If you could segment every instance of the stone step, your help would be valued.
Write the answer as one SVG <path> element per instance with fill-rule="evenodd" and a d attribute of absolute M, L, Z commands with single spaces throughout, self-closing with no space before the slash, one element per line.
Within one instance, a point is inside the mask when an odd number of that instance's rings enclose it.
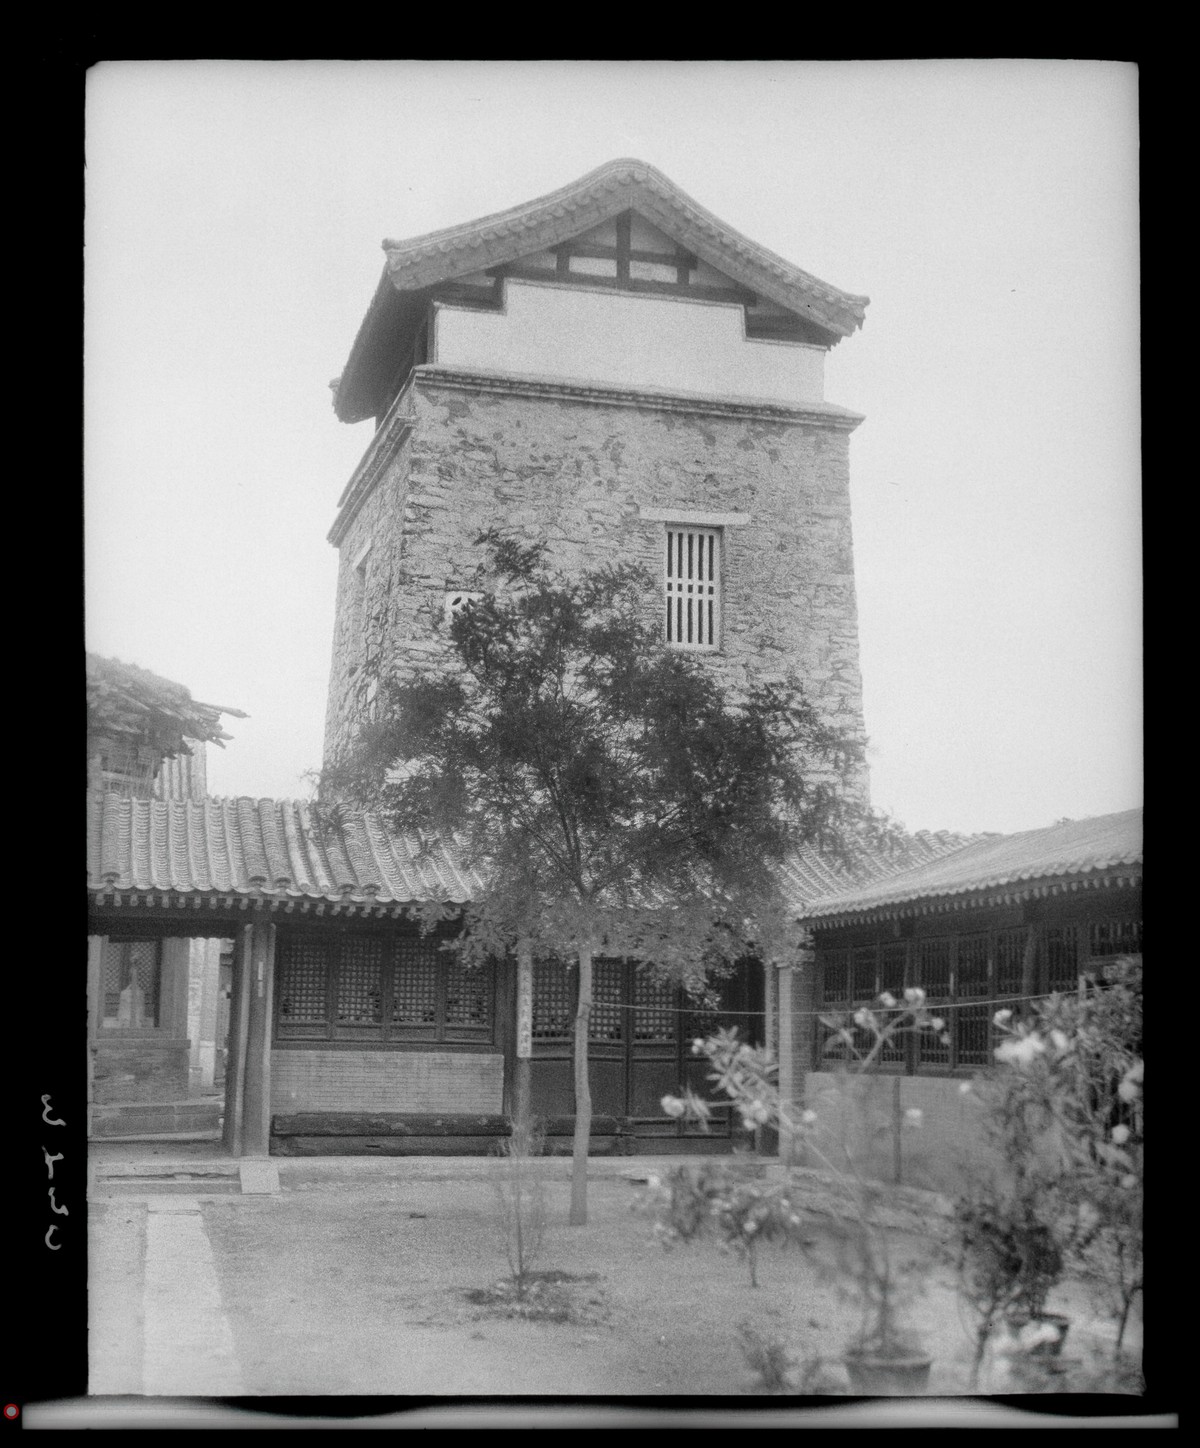
<path fill-rule="evenodd" d="M 197 1183 L 171 1181 L 128 1179 L 98 1181 L 98 1196 L 119 1196 L 182 1195 L 199 1196 L 241 1194 L 241 1188 L 238 1180 L 209 1180 Z"/>

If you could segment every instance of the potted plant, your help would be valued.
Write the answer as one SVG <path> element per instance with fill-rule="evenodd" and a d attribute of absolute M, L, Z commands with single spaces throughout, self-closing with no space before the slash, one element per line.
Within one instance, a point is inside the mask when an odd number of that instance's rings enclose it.
<path fill-rule="evenodd" d="M 1048 1184 L 1034 1183 L 1026 1173 L 1005 1185 L 984 1180 L 955 1202 L 954 1217 L 957 1234 L 956 1262 L 960 1296 L 976 1318 L 971 1384 L 974 1390 L 989 1341 L 1001 1323 L 1035 1356 L 1059 1354 L 1070 1321 L 1066 1318 L 1046 1311 L 1046 1298 L 1065 1270 L 1065 1254 L 1058 1233 L 1043 1214 L 1052 1211 L 1053 1194 Z"/>
<path fill-rule="evenodd" d="M 908 1263 L 899 1259 L 883 1216 L 887 1188 L 863 1176 L 850 1151 L 824 1148 L 815 1138 L 816 1112 L 799 1110 L 781 1098 L 775 1080 L 775 1065 L 764 1052 L 740 1042 L 734 1030 L 693 1042 L 693 1053 L 707 1057 L 711 1066 L 710 1077 L 735 1103 L 746 1126 L 771 1126 L 787 1139 L 801 1140 L 832 1179 L 836 1200 L 836 1224 L 804 1244 L 818 1266 L 848 1289 L 860 1308 L 859 1326 L 844 1348 L 844 1363 L 854 1391 L 872 1395 L 913 1395 L 926 1391 L 932 1361 L 901 1319 L 912 1278 Z M 826 1048 L 842 1052 L 850 1075 L 864 1075 L 877 1061 L 886 1044 L 903 1030 L 944 1030 L 944 1022 L 926 1012 L 923 990 L 907 990 L 903 1004 L 885 993 L 874 1008 L 861 1008 L 850 1017 L 821 1017 L 830 1034 Z M 663 1099 L 665 1112 L 706 1123 L 710 1107 L 692 1091 Z M 832 1242 L 832 1255 L 821 1255 Z M 825 1246 L 814 1245 L 823 1235 Z"/>

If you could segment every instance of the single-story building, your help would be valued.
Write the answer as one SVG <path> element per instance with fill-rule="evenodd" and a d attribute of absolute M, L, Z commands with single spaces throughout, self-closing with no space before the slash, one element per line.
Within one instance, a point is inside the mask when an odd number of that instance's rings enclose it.
<path fill-rule="evenodd" d="M 885 991 L 902 1000 L 905 989 L 919 985 L 947 1031 L 901 1034 L 884 1050 L 871 1085 L 880 1131 L 871 1155 L 877 1175 L 950 1188 L 980 1143 L 970 1097 L 960 1089 L 964 1079 L 992 1064 L 1000 1037 L 992 1017 L 1002 1008 L 1017 1011 L 1032 997 L 1079 989 L 1080 981 L 1111 957 L 1142 953 L 1142 810 L 1136 809 L 1014 834 L 979 837 L 938 858 L 863 885 L 815 896 L 800 911 L 812 935 L 812 969 L 798 975 L 793 998 L 793 1072 L 806 1104 L 832 1122 L 836 1060 L 822 1051 L 829 1033 L 819 1016 L 873 1003 Z M 921 1112 L 921 1129 L 900 1134 L 898 1125 L 913 1108 Z"/>

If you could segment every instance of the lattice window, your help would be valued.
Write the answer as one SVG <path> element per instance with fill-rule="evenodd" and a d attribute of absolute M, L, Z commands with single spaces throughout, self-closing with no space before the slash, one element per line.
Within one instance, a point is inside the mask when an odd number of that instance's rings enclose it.
<path fill-rule="evenodd" d="M 589 1020 L 589 1040 L 618 1042 L 623 1038 L 623 1016 L 622 1005 L 625 970 L 623 959 L 597 958 L 593 964 L 593 1003 Z"/>
<path fill-rule="evenodd" d="M 927 1005 L 938 1015 L 945 1018 L 952 991 L 952 966 L 954 951 L 954 940 L 947 937 L 920 940 L 919 945 L 919 970 L 918 983 L 925 989 Z M 924 1065 L 949 1068 L 950 1063 L 950 1047 L 941 1040 L 941 1033 L 924 1028 L 917 1035 L 917 1058 Z"/>
<path fill-rule="evenodd" d="M 850 999 L 853 1007 L 864 1006 L 874 1009 L 877 1004 L 877 948 L 873 945 L 855 948 L 850 951 L 849 969 Z M 876 1037 L 870 1030 L 851 1025 L 854 1050 L 861 1056 L 868 1055 L 876 1043 Z"/>
<path fill-rule="evenodd" d="M 955 986 L 955 995 L 959 1003 L 949 1014 L 948 1027 L 953 1038 L 954 1066 L 985 1066 L 991 1063 L 991 1020 L 995 1007 L 988 1005 L 971 1006 L 963 1003 L 973 998 L 987 998 L 989 994 L 989 940 L 986 933 L 959 936 Z"/>
<path fill-rule="evenodd" d="M 878 995 L 877 970 L 877 951 L 875 945 L 855 948 L 851 953 L 850 997 L 855 1004 L 873 1005 Z"/>
<path fill-rule="evenodd" d="M 635 1041 L 674 1042 L 678 1037 L 677 990 L 671 981 L 656 979 L 641 970 L 635 970 L 633 982 L 633 997 L 635 1006 L 633 1032 Z"/>
<path fill-rule="evenodd" d="M 335 1021 L 338 1026 L 381 1028 L 383 1019 L 382 1004 L 382 969 L 384 949 L 381 939 L 366 937 L 348 937 L 342 942 L 337 980 Z"/>
<path fill-rule="evenodd" d="M 720 531 L 715 529 L 667 527 L 666 535 L 665 582 L 665 639 L 668 644 L 680 648 L 715 649 L 719 644 L 720 621 Z"/>
<path fill-rule="evenodd" d="M 105 946 L 102 985 L 103 1001 L 102 1020 L 105 1027 L 155 1028 L 159 1023 L 159 1008 L 161 989 L 160 942 L 153 940 L 109 940 Z"/>
<path fill-rule="evenodd" d="M 848 1005 L 852 999 L 849 981 L 849 964 L 850 952 L 844 948 L 821 952 L 822 978 L 822 1002 L 829 1007 L 843 1007 Z"/>
<path fill-rule="evenodd" d="M 538 961 L 533 964 L 532 1036 L 536 1040 L 561 1040 L 571 1037 L 572 1017 L 575 1001 L 575 972 L 567 968 L 559 961 Z"/>
<path fill-rule="evenodd" d="M 899 1003 L 903 1001 L 908 963 L 908 946 L 902 940 L 882 943 L 879 948 L 879 992 L 891 994 Z M 881 1065 L 899 1066 L 906 1062 L 908 1051 L 907 1036 L 900 1031 L 881 1049 L 878 1059 Z"/>
<path fill-rule="evenodd" d="M 1047 959 L 1047 989 L 1053 993 L 1075 989 L 1079 973 L 1079 929 L 1075 924 L 1048 928 L 1045 935 Z"/>
<path fill-rule="evenodd" d="M 282 937 L 279 942 L 277 983 L 279 1028 L 282 1036 L 324 1034 L 328 1025 L 327 982 L 330 948 L 327 942 L 312 939 Z"/>
<path fill-rule="evenodd" d="M 1129 954 L 1140 954 L 1142 950 L 1142 922 L 1134 920 L 1125 919 L 1116 921 L 1092 922 L 1089 927 L 1089 957 L 1094 958 L 1108 958 Z"/>
<path fill-rule="evenodd" d="M 477 967 L 469 970 L 446 955 L 443 966 L 445 985 L 445 1023 L 448 1031 L 474 1032 L 487 1030 L 491 1023 L 491 976 L 487 967 Z"/>
<path fill-rule="evenodd" d="M 1023 967 L 1028 934 L 1028 927 L 1019 927 L 996 932 L 995 938 L 995 992 L 998 997 L 1018 996 L 1022 989 Z"/>
<path fill-rule="evenodd" d="M 401 938 L 396 943 L 395 966 L 393 989 L 392 1021 L 395 1026 L 414 1028 L 419 1027 L 437 1028 L 437 996 L 439 953 L 436 941 L 425 938 Z"/>

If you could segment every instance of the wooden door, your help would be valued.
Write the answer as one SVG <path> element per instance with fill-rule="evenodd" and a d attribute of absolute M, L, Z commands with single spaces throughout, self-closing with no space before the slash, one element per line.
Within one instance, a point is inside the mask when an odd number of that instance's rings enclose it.
<path fill-rule="evenodd" d="M 759 963 L 745 962 L 734 977 L 716 984 L 722 1008 L 713 1012 L 698 1009 L 675 984 L 659 980 L 632 961 L 601 957 L 594 962 L 594 1002 L 590 1022 L 589 1064 L 593 1116 L 612 1116 L 627 1123 L 637 1135 L 676 1137 L 701 1134 L 700 1127 L 665 1115 L 661 1105 L 663 1096 L 676 1094 L 686 1085 L 716 1103 L 710 1134 L 729 1135 L 731 1110 L 707 1080 L 707 1063 L 691 1054 L 691 1041 L 721 1027 L 736 1026 L 745 1039 L 761 1041 L 763 997 Z M 538 1116 L 571 1116 L 574 1111 L 572 1035 L 576 995 L 576 972 L 559 964 L 540 962 L 535 966 L 531 1102 Z"/>

